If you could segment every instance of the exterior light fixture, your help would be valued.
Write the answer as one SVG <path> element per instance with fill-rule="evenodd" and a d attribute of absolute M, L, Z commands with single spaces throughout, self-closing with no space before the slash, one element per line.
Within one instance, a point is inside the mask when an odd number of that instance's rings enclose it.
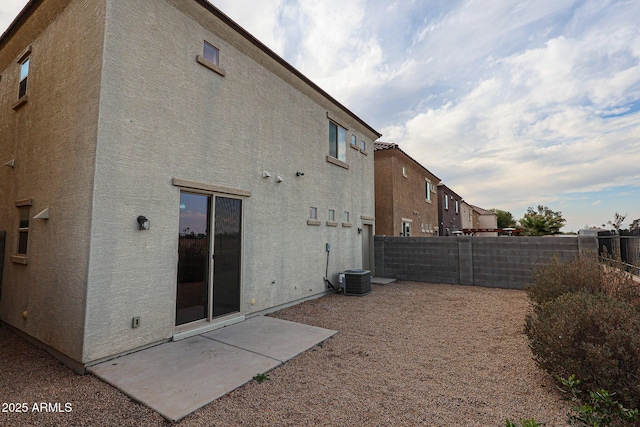
<path fill-rule="evenodd" d="M 149 230 L 150 228 L 150 222 L 146 217 L 141 215 L 137 217 L 137 221 L 139 225 L 139 230 Z"/>
<path fill-rule="evenodd" d="M 296 172 L 296 175 L 297 177 L 304 176 L 304 173 L 302 172 Z"/>
<path fill-rule="evenodd" d="M 357 228 L 358 235 L 359 234 L 361 234 L 363 230 L 362 228 Z"/>
<path fill-rule="evenodd" d="M 283 182 L 284 181 L 282 177 L 281 176 L 277 176 L 276 178 L 276 182 L 279 183 Z"/>
<path fill-rule="evenodd" d="M 267 171 L 266 170 L 262 172 L 262 177 L 264 178 L 268 178 L 272 175 Z"/>

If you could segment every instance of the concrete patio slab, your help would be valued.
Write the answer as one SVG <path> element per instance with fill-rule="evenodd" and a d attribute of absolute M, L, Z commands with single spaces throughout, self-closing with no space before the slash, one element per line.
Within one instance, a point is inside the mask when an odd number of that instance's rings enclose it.
<path fill-rule="evenodd" d="M 233 326 L 216 330 L 202 335 L 214 340 L 250 351 L 283 362 L 292 358 L 306 350 L 334 335 L 337 331 L 329 330 L 275 318 L 259 316 Z"/>
<path fill-rule="evenodd" d="M 337 332 L 263 316 L 258 316 L 239 323 L 211 332 L 175 342 L 169 342 L 90 367 L 88 371 L 133 398 L 155 410 L 170 421 L 178 421 L 194 411 L 248 382 L 258 373 L 265 373 L 287 360 L 332 336 Z"/>

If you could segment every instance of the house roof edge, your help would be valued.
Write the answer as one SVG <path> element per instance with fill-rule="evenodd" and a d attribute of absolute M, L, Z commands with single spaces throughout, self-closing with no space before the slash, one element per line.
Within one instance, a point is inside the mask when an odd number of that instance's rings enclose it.
<path fill-rule="evenodd" d="M 317 85 L 288 62 L 272 50 L 224 13 L 206 0 L 194 0 L 208 11 L 213 14 L 238 33 L 296 76 L 328 100 L 337 106 L 379 138 L 383 135 L 377 131 L 358 116 Z"/>
<path fill-rule="evenodd" d="M 10 24 L 4 32 L 0 36 L 0 49 L 4 46 L 9 39 L 27 19 L 39 5 L 44 0 L 29 0 L 28 2 L 22 9 Z"/>
<path fill-rule="evenodd" d="M 379 138 L 383 135 L 377 131 L 358 116 L 316 84 L 259 40 L 221 11 L 206 0 L 194 0 L 205 9 L 216 16 L 231 28 L 285 68 L 317 92 L 346 113 L 352 118 L 362 125 Z M 0 37 L 0 50 L 11 37 L 23 24 L 33 12 L 44 0 L 30 0 L 28 2 Z"/>
<path fill-rule="evenodd" d="M 439 183 L 442 180 L 434 174 L 423 165 L 405 152 L 400 148 L 398 144 L 394 143 L 384 142 L 380 141 L 376 141 L 374 144 L 374 151 L 392 150 L 396 150 L 401 153 L 435 178 Z"/>

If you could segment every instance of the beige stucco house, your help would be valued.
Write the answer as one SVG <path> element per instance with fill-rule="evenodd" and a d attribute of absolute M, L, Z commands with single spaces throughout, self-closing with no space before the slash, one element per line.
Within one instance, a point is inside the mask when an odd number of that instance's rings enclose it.
<path fill-rule="evenodd" d="M 124 353 L 172 339 L 178 339 L 238 321 L 255 314 L 323 295 L 340 272 L 351 268 L 372 269 L 374 221 L 374 142 L 380 134 L 205 0 L 31 0 L 0 39 L 0 321 L 48 349 L 77 370 Z M 354 139 L 358 149 L 348 148 Z"/>
<path fill-rule="evenodd" d="M 461 225 L 462 229 L 469 229 L 478 228 L 479 224 L 478 213 L 474 211 L 473 206 L 468 203 L 463 199 L 460 203 L 460 209 Z"/>
<path fill-rule="evenodd" d="M 460 205 L 461 209 L 462 228 L 475 236 L 486 237 L 494 237 L 498 236 L 498 231 L 479 231 L 482 230 L 493 230 L 497 229 L 497 215 L 493 212 L 468 203 L 463 200 Z"/>
<path fill-rule="evenodd" d="M 484 209 L 474 205 L 472 205 L 474 212 L 477 217 L 477 228 L 482 229 L 497 229 L 497 214 L 489 210 Z M 490 231 L 486 232 L 479 232 L 475 234 L 479 236 L 490 237 L 494 237 L 498 236 L 498 232 Z"/>

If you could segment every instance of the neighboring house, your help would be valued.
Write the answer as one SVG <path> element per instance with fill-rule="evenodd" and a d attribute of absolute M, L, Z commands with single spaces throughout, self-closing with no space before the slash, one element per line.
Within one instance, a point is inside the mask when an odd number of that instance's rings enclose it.
<path fill-rule="evenodd" d="M 479 223 L 477 216 L 477 212 L 474 211 L 472 206 L 465 201 L 463 199 L 460 203 L 460 207 L 461 215 L 460 213 L 461 221 L 461 225 L 462 229 L 472 229 L 476 227 Z"/>
<path fill-rule="evenodd" d="M 0 321 L 33 338 L 76 370 L 130 351 L 172 339 L 179 339 L 242 320 L 247 316 L 323 295 L 328 289 L 324 274 L 336 285 L 338 273 L 351 268 L 373 269 L 374 199 L 374 142 L 380 134 L 205 0 L 31 0 L 0 40 L 0 237 L 7 237 L 1 265 Z"/>
<path fill-rule="evenodd" d="M 437 185 L 438 205 L 438 222 L 440 235 L 445 236 L 453 235 L 462 230 L 461 206 L 462 198 L 443 183 Z"/>
<path fill-rule="evenodd" d="M 399 148 L 397 144 L 376 141 L 374 154 L 375 162 L 375 200 L 376 234 L 391 236 L 412 236 L 421 237 L 438 235 L 438 204 L 436 187 L 440 180 L 419 163 Z"/>
<path fill-rule="evenodd" d="M 475 214 L 477 218 L 477 225 L 472 228 L 479 229 L 497 229 L 497 214 L 491 211 L 475 206 L 471 205 Z M 477 236 L 492 237 L 497 237 L 499 232 L 478 232 L 474 234 Z"/>

